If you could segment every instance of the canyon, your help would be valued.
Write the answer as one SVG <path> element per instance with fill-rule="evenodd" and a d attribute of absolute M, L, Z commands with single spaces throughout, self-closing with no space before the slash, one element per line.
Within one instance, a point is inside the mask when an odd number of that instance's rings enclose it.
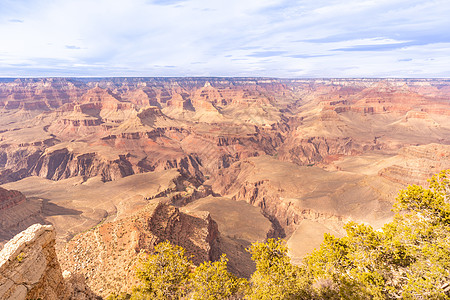
<path fill-rule="evenodd" d="M 299 263 L 306 254 L 321 244 L 324 232 L 342 236 L 344 224 L 349 221 L 361 222 L 379 228 L 392 218 L 392 204 L 399 190 L 410 184 L 427 185 L 426 179 L 441 170 L 450 168 L 450 80 L 438 79 L 295 79 L 239 78 L 37 78 L 33 79 L 3 79 L 0 84 L 0 246 L 34 223 L 43 224 L 42 232 L 52 232 L 55 254 L 59 260 L 58 268 L 75 278 L 80 276 L 86 279 L 84 297 L 105 296 L 113 292 L 129 291 L 134 283 L 133 268 L 142 250 L 151 252 L 156 243 L 167 240 L 185 247 L 195 264 L 216 259 L 223 253 L 227 254 L 231 271 L 240 276 L 247 277 L 255 270 L 246 248 L 253 242 L 272 237 L 286 239 L 292 261 Z"/>

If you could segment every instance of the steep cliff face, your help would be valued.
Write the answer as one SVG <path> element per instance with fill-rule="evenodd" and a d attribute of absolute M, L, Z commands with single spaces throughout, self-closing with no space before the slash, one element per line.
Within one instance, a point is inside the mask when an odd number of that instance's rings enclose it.
<path fill-rule="evenodd" d="M 194 155 L 185 155 L 182 153 L 157 153 L 153 156 L 136 156 L 120 149 L 110 150 L 104 146 L 90 147 L 84 143 L 79 143 L 47 149 L 36 161 L 32 168 L 25 173 L 57 181 L 58 180 L 79 176 L 86 178 L 101 176 L 103 181 L 111 181 L 138 173 L 177 169 L 183 174 L 195 177 L 202 181 L 203 177 L 201 164 L 198 158 Z M 114 144 L 115 137 L 107 140 L 108 143 Z M 134 143 L 130 143 L 132 148 Z"/>
<path fill-rule="evenodd" d="M 294 162 L 300 165 L 305 165 L 319 163 L 326 163 L 334 158 L 331 157 L 347 156 L 359 154 L 369 151 L 380 149 L 380 145 L 377 145 L 376 140 L 368 142 L 355 140 L 350 137 L 335 138 L 319 137 L 312 137 L 310 138 L 296 138 L 288 142 L 281 147 L 279 153 L 279 157 L 284 160 Z"/>
<path fill-rule="evenodd" d="M 0 150 L 0 183 L 4 183 L 16 181 L 24 178 L 29 176 L 29 172 L 33 166 L 34 166 L 42 152 L 42 149 L 46 146 L 24 145 L 7 145 Z"/>
<path fill-rule="evenodd" d="M 36 110 L 41 111 L 50 110 L 77 99 L 81 96 L 83 90 L 71 82 L 65 79 L 57 79 L 49 78 L 44 80 L 40 79 L 18 79 L 13 82 L 0 85 L 0 107 L 7 110 L 14 109 Z"/>
<path fill-rule="evenodd" d="M 182 211 L 187 213 L 207 211 L 211 214 L 212 218 L 217 222 L 220 233 L 220 250 L 226 255 L 229 260 L 227 266 L 228 270 L 238 276 L 249 278 L 255 270 L 255 264 L 251 259 L 250 253 L 246 251 L 251 243 L 264 241 L 268 238 L 273 237 L 274 229 L 270 221 L 262 215 L 260 209 L 243 201 L 236 201 L 228 198 L 208 196 L 192 202 L 181 208 Z"/>
<path fill-rule="evenodd" d="M 35 224 L 19 234 L 7 243 L 0 253 L 0 299 L 47 299 L 51 300 L 68 299 L 70 294 L 67 291 L 55 250 L 55 234 L 52 226 L 46 225 Z"/>
<path fill-rule="evenodd" d="M 352 218 L 348 217 L 349 211 L 345 214 L 340 214 L 336 212 L 323 211 L 309 207 L 304 207 L 294 199 L 284 199 L 285 191 L 277 187 L 277 182 L 272 182 L 269 180 L 261 180 L 259 181 L 245 181 L 237 193 L 231 198 L 237 201 L 246 201 L 252 205 L 260 207 L 265 216 L 272 222 L 274 229 L 274 236 L 283 238 L 288 237 L 294 232 L 296 228 L 303 220 L 307 220 L 324 224 L 331 230 L 336 231 L 340 231 L 342 226 Z"/>
<path fill-rule="evenodd" d="M 96 176 L 101 176 L 104 181 L 108 181 L 134 174 L 134 172 L 131 164 L 124 155 L 119 155 L 114 159 L 105 158 L 95 152 L 87 153 L 78 153 L 66 148 L 61 148 L 44 152 L 30 171 L 31 175 L 34 175 L 53 180 L 58 180 L 78 176 L 84 176 L 88 178 Z"/>
<path fill-rule="evenodd" d="M 111 223 L 102 224 L 91 230 L 75 237 L 66 245 L 65 249 L 61 254 L 62 268 L 74 274 L 81 274 L 87 278 L 88 285 L 96 292 L 103 296 L 107 295 L 113 292 L 130 291 L 131 286 L 136 283 L 134 276 L 134 269 L 137 263 L 140 251 L 151 252 L 157 243 L 168 240 L 185 248 L 187 256 L 196 264 L 206 261 L 218 259 L 220 253 L 218 242 L 219 234 L 216 223 L 212 220 L 208 213 L 200 213 L 193 215 L 182 213 L 175 207 L 160 203 L 154 203 L 147 206 L 136 214 Z"/>

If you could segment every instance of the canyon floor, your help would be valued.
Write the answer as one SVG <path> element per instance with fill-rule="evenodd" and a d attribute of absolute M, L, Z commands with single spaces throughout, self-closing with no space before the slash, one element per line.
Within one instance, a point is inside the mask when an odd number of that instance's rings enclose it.
<path fill-rule="evenodd" d="M 392 204 L 398 191 L 410 184 L 427 184 L 426 179 L 443 169 L 450 169 L 450 81 L 434 79 L 325 79 L 298 80 L 257 78 L 137 78 L 79 79 L 48 78 L 4 80 L 0 84 L 0 191 L 0 245 L 33 223 L 52 224 L 56 230 L 56 249 L 63 269 L 84 274 L 94 292 L 102 295 L 130 288 L 132 281 L 118 286 L 113 276 L 99 277 L 99 273 L 110 274 L 112 265 L 122 260 L 121 274 L 128 275 L 139 251 L 150 250 L 157 242 L 168 239 L 187 247 L 197 262 L 216 259 L 220 253 L 227 253 L 231 270 L 241 276 L 249 276 L 254 267 L 245 249 L 253 242 L 276 236 L 286 239 L 292 260 L 297 262 L 321 243 L 324 233 L 343 235 L 342 226 L 349 221 L 363 222 L 378 228 L 392 218 Z M 88 264 L 96 258 L 103 257 L 98 268 Z M 115 245 L 124 245 L 120 253 Z"/>

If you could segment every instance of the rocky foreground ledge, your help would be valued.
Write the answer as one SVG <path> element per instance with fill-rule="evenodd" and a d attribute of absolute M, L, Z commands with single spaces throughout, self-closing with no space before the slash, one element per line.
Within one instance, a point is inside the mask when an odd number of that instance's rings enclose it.
<path fill-rule="evenodd" d="M 68 298 L 67 291 L 55 250 L 55 232 L 53 226 L 49 225 L 34 224 L 24 231 L 18 234 L 6 244 L 0 253 L 0 299 L 36 299 L 40 298 L 45 299 L 63 299 Z"/>
<path fill-rule="evenodd" d="M 8 242 L 0 253 L 0 300 L 7 299 L 19 300 L 24 299 L 67 300 L 101 299 L 115 292 L 130 291 L 136 283 L 134 272 L 141 251 L 152 252 L 156 244 L 165 240 L 182 246 L 195 264 L 217 260 L 221 252 L 218 226 L 208 213 L 202 212 L 183 213 L 176 207 L 159 202 L 149 204 L 131 216 L 113 222 L 101 224 L 84 233 L 79 234 L 66 244 L 65 251 L 57 254 L 55 248 L 55 231 L 52 225 L 35 224 L 18 234 Z"/>
<path fill-rule="evenodd" d="M 53 226 L 49 225 L 34 224 L 11 239 L 0 252 L 0 300 L 9 299 L 19 300 L 26 299 L 64 300 L 79 299 L 98 299 L 99 297 L 92 293 L 84 283 L 84 279 L 69 275 L 64 278 L 57 257 L 55 249 L 55 232 Z"/>

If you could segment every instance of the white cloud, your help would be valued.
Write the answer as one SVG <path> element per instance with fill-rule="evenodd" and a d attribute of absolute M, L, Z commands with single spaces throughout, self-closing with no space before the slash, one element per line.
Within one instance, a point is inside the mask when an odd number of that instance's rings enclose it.
<path fill-rule="evenodd" d="M 204 0 L 167 1 L 159 0 L 65 0 L 16 0 L 0 0 L 0 76 L 96 76 L 263 76 L 284 77 L 307 76 L 334 77 L 383 76 L 416 77 L 449 76 L 447 54 L 450 41 L 449 21 L 450 3 L 446 0 L 426 1 L 408 0 L 347 1 L 227 0 L 208 1 Z"/>

